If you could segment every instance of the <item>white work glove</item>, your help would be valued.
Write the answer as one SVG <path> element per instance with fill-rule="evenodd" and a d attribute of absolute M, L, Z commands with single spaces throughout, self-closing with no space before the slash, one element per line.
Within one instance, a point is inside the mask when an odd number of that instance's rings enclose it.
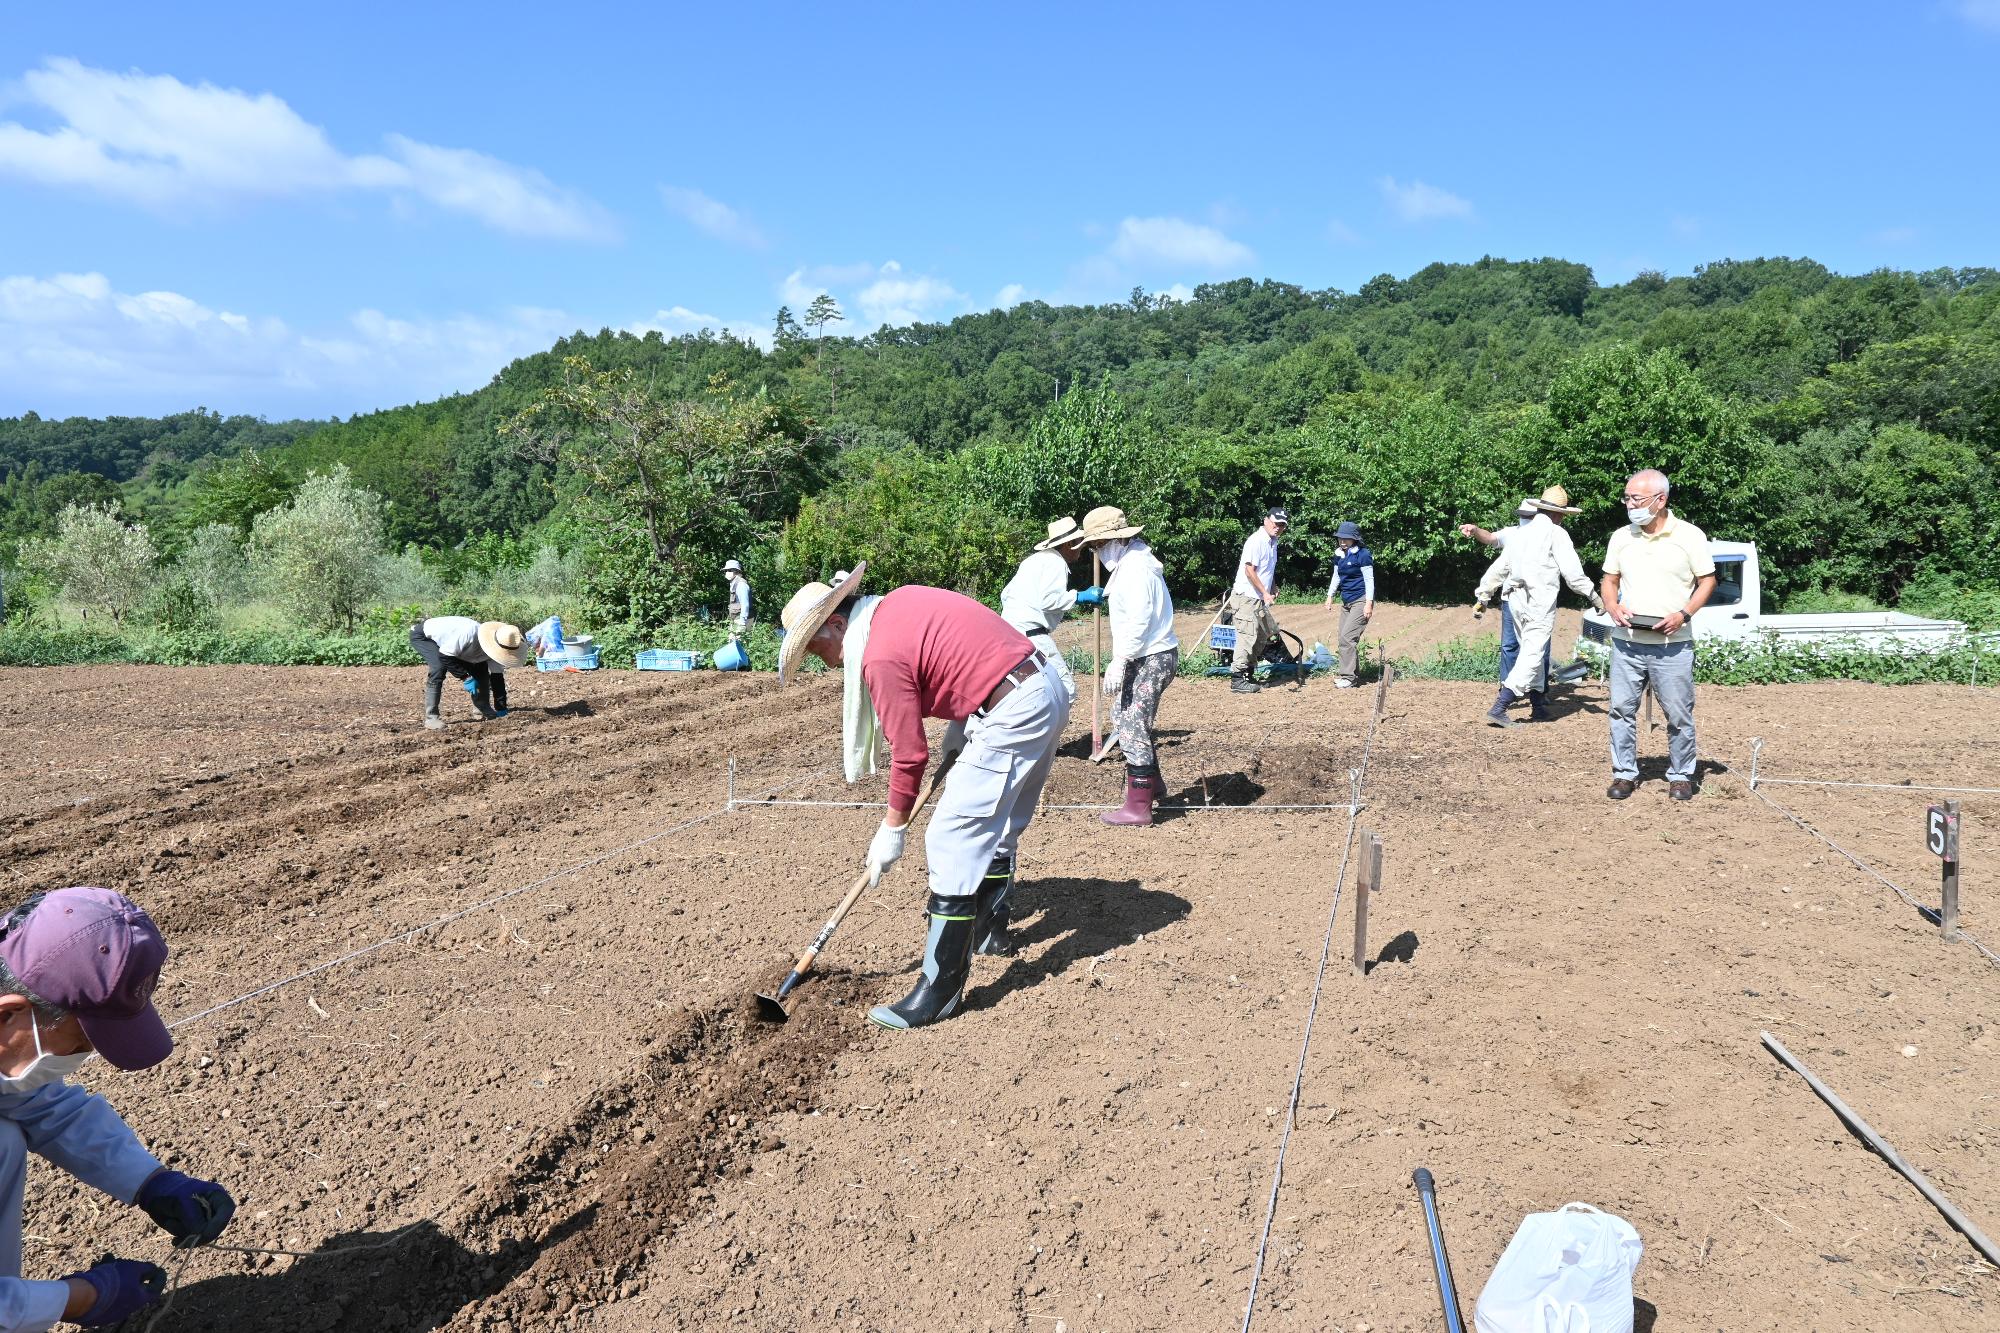
<path fill-rule="evenodd" d="M 966 725 L 964 721 L 950 721 L 947 725 L 940 742 L 941 765 L 950 763 L 961 753 L 966 743 Z"/>
<path fill-rule="evenodd" d="M 892 827 L 885 821 L 878 828 L 871 841 L 867 856 L 866 867 L 871 888 L 878 885 L 883 873 L 901 859 L 904 852 L 907 826 Z"/>
<path fill-rule="evenodd" d="M 1106 694 L 1115 696 L 1122 688 L 1127 668 L 1125 660 L 1115 658 L 1105 666 L 1103 674 L 1103 689 Z"/>
<path fill-rule="evenodd" d="M 1605 610 L 1605 606 L 1600 593 L 1594 590 L 1589 597 L 1589 604 L 1592 610 L 1602 614 Z"/>

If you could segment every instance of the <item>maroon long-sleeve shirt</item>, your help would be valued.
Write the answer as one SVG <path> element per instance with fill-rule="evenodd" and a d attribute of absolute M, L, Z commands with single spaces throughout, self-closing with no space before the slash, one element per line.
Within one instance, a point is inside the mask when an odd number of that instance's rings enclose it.
<path fill-rule="evenodd" d="M 915 804 L 929 755 L 923 722 L 928 718 L 962 722 L 978 710 L 1006 674 L 1034 651 L 1027 638 L 982 604 L 958 593 L 930 587 L 906 586 L 886 594 L 874 612 L 860 668 L 892 755 L 888 805 L 899 812 L 908 812 Z"/>

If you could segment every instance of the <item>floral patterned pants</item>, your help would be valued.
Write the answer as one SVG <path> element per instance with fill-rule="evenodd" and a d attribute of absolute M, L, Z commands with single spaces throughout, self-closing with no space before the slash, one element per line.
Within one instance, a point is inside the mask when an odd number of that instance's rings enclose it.
<path fill-rule="evenodd" d="M 1117 737 L 1124 760 L 1129 767 L 1152 768 L 1156 766 L 1154 726 L 1162 694 L 1174 678 L 1179 660 L 1179 650 L 1175 648 L 1143 657 L 1128 666 L 1113 718 L 1113 734 Z"/>

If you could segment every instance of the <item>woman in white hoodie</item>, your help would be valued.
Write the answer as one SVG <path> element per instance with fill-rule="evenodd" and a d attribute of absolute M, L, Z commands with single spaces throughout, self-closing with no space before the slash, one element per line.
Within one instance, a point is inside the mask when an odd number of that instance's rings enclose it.
<path fill-rule="evenodd" d="M 1160 563 L 1139 535 L 1143 528 L 1128 524 L 1123 510 L 1106 505 L 1090 512 L 1082 526 L 1084 544 L 1094 549 L 1109 572 L 1103 592 L 1111 625 L 1112 655 L 1104 669 L 1103 689 L 1116 700 L 1112 729 L 1127 767 L 1124 806 L 1101 817 L 1110 825 L 1147 826 L 1153 822 L 1153 806 L 1162 790 L 1153 730 L 1162 694 L 1176 674 L 1180 647 L 1172 625 L 1174 610 Z"/>

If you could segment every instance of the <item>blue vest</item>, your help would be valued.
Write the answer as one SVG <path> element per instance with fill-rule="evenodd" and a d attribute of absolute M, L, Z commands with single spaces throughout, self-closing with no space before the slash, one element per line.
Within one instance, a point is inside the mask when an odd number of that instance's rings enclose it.
<path fill-rule="evenodd" d="M 1367 595 L 1361 570 L 1372 566 L 1372 555 L 1366 547 L 1358 544 L 1336 558 L 1334 567 L 1338 582 L 1338 593 L 1343 604 L 1351 604 L 1362 599 Z"/>

